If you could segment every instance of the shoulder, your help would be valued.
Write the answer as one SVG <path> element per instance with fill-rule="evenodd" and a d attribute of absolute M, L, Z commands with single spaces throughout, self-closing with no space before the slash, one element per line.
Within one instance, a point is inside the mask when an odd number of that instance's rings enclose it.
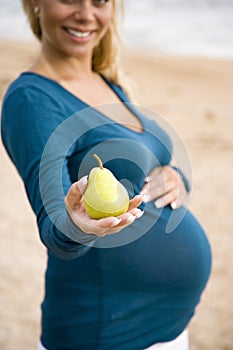
<path fill-rule="evenodd" d="M 41 102 L 45 102 L 45 100 L 52 101 L 55 103 L 57 102 L 54 94 L 54 90 L 50 81 L 47 81 L 41 77 L 37 75 L 27 72 L 21 74 L 18 78 L 11 83 L 4 97 L 3 101 L 3 105 L 10 103 L 17 104 L 21 104 L 27 102 L 27 103 L 40 104 Z M 43 99 L 43 101 L 40 100 Z"/>
<path fill-rule="evenodd" d="M 37 138 L 42 135 L 45 140 L 47 140 L 49 136 L 64 119 L 66 116 L 61 100 L 52 89 L 49 84 L 40 83 L 39 78 L 26 74 L 22 74 L 10 85 L 4 97 L 1 112 L 1 134 L 3 142 L 7 143 L 10 140 L 16 139 L 16 134 L 27 135 L 28 140 L 31 136 Z"/>
<path fill-rule="evenodd" d="M 59 85 L 56 89 L 56 83 L 35 74 L 23 73 L 14 81 L 10 85 L 3 99 L 1 118 L 2 128 L 4 125 L 8 126 L 9 124 L 16 125 L 20 123 L 24 123 L 25 127 L 29 127 L 33 125 L 56 124 L 61 123 L 68 113 L 66 104 L 64 102 L 66 99 L 62 97 L 62 88 L 59 92 Z"/>

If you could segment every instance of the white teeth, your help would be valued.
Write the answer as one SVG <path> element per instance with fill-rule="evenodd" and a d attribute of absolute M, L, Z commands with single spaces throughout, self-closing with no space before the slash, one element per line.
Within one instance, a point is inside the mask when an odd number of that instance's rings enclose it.
<path fill-rule="evenodd" d="M 82 32 L 76 31 L 72 29 L 67 29 L 69 33 L 79 38 L 85 38 L 89 36 L 90 34 L 90 32 Z"/>

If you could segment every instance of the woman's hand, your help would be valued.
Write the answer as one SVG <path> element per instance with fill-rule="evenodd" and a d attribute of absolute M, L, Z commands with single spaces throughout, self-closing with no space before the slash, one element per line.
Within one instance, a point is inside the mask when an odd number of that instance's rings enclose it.
<path fill-rule="evenodd" d="M 68 212 L 71 218 L 75 225 L 79 228 L 85 233 L 90 234 L 94 234 L 101 237 L 108 234 L 112 234 L 116 233 L 120 231 L 131 224 L 137 219 L 143 215 L 143 211 L 137 208 L 141 203 L 143 199 L 143 195 L 138 195 L 133 198 L 130 202 L 129 208 L 127 212 L 116 217 L 110 217 L 102 219 L 96 220 L 92 219 L 87 213 L 84 207 L 83 202 L 83 196 L 85 189 L 87 185 L 87 177 L 84 177 L 70 187 L 69 191 L 66 196 L 64 201 Z"/>
<path fill-rule="evenodd" d="M 183 205 L 187 197 L 187 192 L 182 178 L 176 170 L 169 166 L 164 166 L 153 169 L 152 171 L 146 179 L 143 187 L 141 192 L 144 196 L 144 202 L 149 202 L 155 199 L 155 207 L 160 208 L 170 204 L 173 209 L 176 209 Z"/>

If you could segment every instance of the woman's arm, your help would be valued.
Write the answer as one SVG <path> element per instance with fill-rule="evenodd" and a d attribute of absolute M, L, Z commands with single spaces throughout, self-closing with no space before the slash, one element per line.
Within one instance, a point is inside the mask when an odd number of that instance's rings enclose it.
<path fill-rule="evenodd" d="M 3 143 L 10 157 L 17 169 L 23 181 L 30 204 L 37 218 L 37 223 L 40 235 L 42 241 L 51 252 L 64 259 L 72 259 L 85 253 L 90 247 L 75 242 L 61 232 L 48 215 L 41 197 L 39 175 L 41 158 L 46 144 L 49 138 L 56 128 L 62 121 L 62 117 L 59 112 L 60 108 L 59 104 L 51 100 L 51 97 L 42 91 L 27 86 L 18 88 L 6 97 L 3 104 L 2 113 L 2 125 L 1 130 Z M 68 172 L 64 170 L 63 174 L 64 188 L 68 188 L 71 185 Z M 48 184 L 51 193 L 56 192 L 56 178 Z M 63 213 L 63 219 L 68 230 L 69 225 L 69 218 L 62 207 L 60 208 Z M 89 236 L 90 241 L 85 243 L 92 243 Z M 57 204 L 59 207 L 59 198 Z M 80 232 L 80 235 L 84 234 Z"/>
<path fill-rule="evenodd" d="M 101 220 L 92 220 L 83 209 L 81 186 L 82 181 L 72 185 L 67 167 L 67 152 L 63 146 L 62 139 L 55 139 L 55 148 L 46 159 L 44 155 L 46 147 L 54 132 L 64 121 L 64 113 L 59 101 L 55 101 L 45 92 L 38 89 L 27 87 L 20 87 L 5 99 L 2 111 L 2 139 L 8 153 L 23 180 L 29 201 L 36 216 L 41 240 L 52 253 L 63 259 L 71 259 L 76 258 L 86 253 L 99 237 L 119 231 L 133 222 L 137 217 L 141 216 L 141 211 L 135 207 L 142 201 L 142 195 L 131 202 L 129 212 L 117 218 L 109 218 Z M 60 181 L 56 171 L 58 168 L 62 172 Z"/>

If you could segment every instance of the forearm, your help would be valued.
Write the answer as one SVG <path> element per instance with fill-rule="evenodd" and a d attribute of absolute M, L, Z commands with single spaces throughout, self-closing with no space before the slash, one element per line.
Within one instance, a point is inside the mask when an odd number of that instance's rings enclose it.
<path fill-rule="evenodd" d="M 38 220 L 38 226 L 41 239 L 43 243 L 53 254 L 62 259 L 66 260 L 70 260 L 78 258 L 82 256 L 88 252 L 91 248 L 95 241 L 96 237 L 93 235 L 88 235 L 84 233 L 75 226 L 69 217 L 68 213 L 64 211 L 63 215 L 58 215 L 57 219 L 52 221 L 49 217 L 46 215 Z M 53 221 L 57 221 L 56 223 Z"/>

